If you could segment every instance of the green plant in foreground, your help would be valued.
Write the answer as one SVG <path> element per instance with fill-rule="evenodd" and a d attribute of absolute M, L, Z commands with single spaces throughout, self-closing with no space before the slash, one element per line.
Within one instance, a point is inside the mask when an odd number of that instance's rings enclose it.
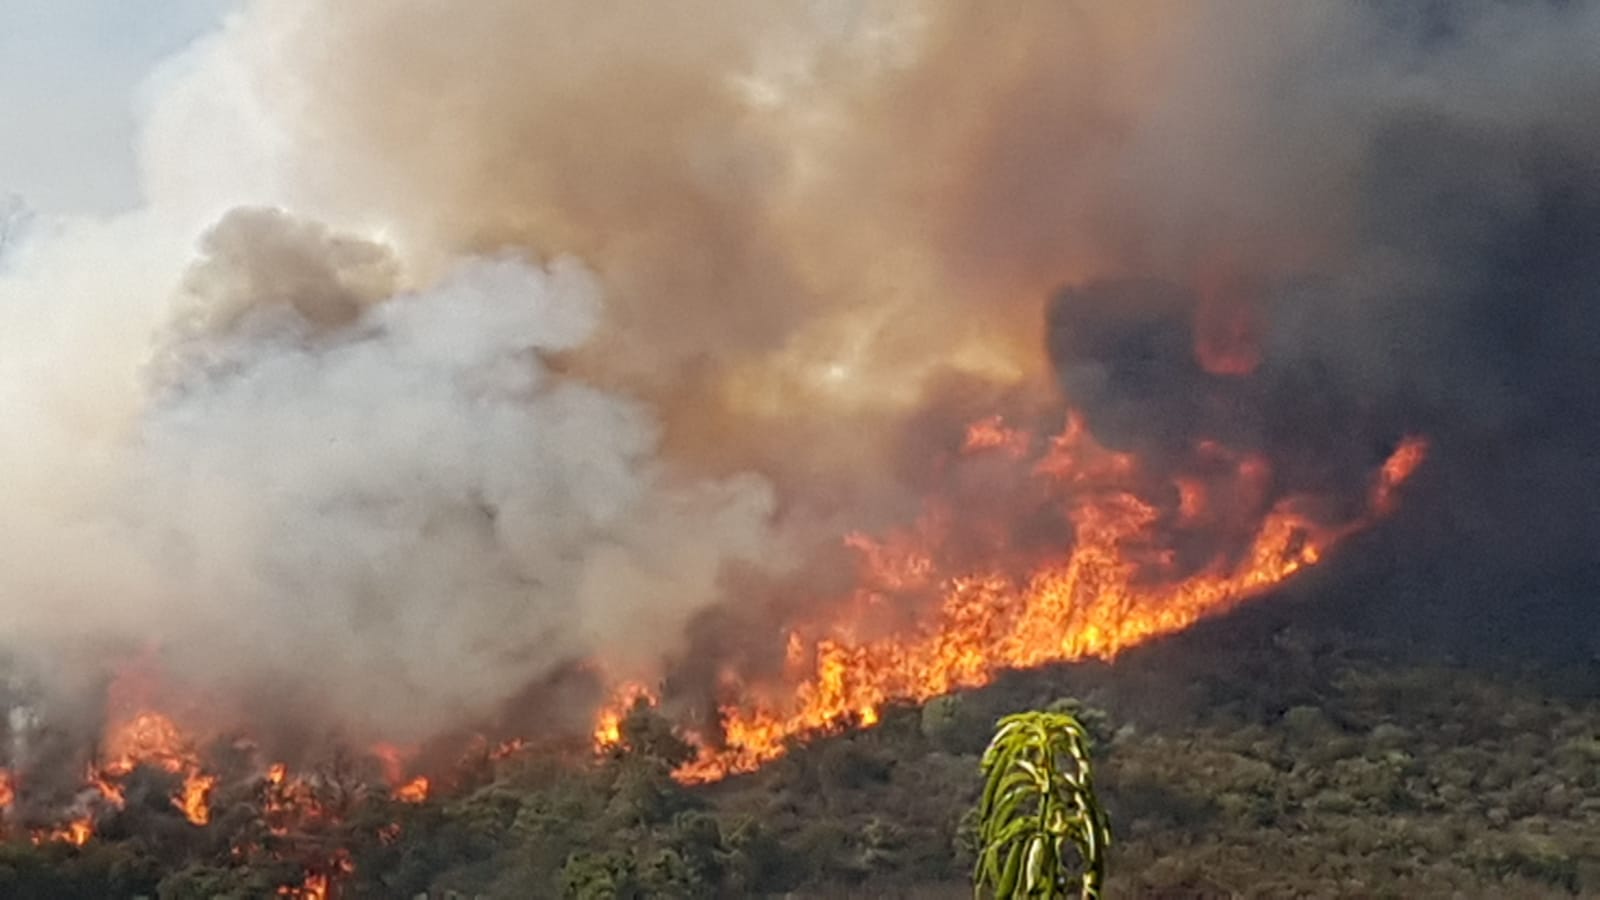
<path fill-rule="evenodd" d="M 1016 898 L 1065 898 L 1075 886 L 1084 900 L 1100 897 L 1110 836 L 1108 820 L 1094 792 L 1087 732 L 1077 719 L 1066 713 L 1026 712 L 1002 718 L 980 764 L 987 780 L 979 808 L 979 853 L 974 872 L 975 896 L 981 898 L 988 889 L 997 900 Z"/>

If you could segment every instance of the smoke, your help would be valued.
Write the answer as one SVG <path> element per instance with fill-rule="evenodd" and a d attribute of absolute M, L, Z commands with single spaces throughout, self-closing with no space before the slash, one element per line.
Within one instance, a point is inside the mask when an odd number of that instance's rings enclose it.
<path fill-rule="evenodd" d="M 943 4 L 938 2 L 674 4 L 346 2 L 253 2 L 151 80 L 144 105 L 145 209 L 117 219 L 35 223 L 0 275 L 0 464 L 9 490 L 0 515 L 0 594 L 11 643 L 51 666 L 153 641 L 184 676 L 238 698 L 260 683 L 373 731 L 420 733 L 484 714 L 540 677 L 583 658 L 647 672 L 678 653 L 712 607 L 760 632 L 755 583 L 793 600 L 842 531 L 905 521 L 972 417 L 1080 407 L 1101 439 L 1177 465 L 1202 437 L 1265 452 L 1279 463 L 1277 492 L 1326 489 L 1348 496 L 1402 432 L 1427 432 L 1439 448 L 1422 529 L 1438 545 L 1468 537 L 1520 559 L 1593 559 L 1596 378 L 1600 63 L 1600 9 L 1586 2 Z"/>
<path fill-rule="evenodd" d="M 1185 127 L 1156 130 L 1187 147 L 1220 139 L 1231 170 L 1194 167 L 1189 150 L 1165 155 L 1167 177 L 1156 180 L 1169 207 L 1145 221 L 1147 235 L 1188 236 L 1195 255 L 1158 255 L 1055 297 L 1051 349 L 1066 388 L 1108 435 L 1174 453 L 1201 436 L 1268 449 L 1289 489 L 1348 481 L 1407 429 L 1430 434 L 1437 448 L 1414 523 L 1435 551 L 1452 544 L 1451 562 L 1482 572 L 1484 562 L 1560 579 L 1595 564 L 1594 421 L 1574 411 L 1593 407 L 1600 319 L 1594 290 L 1600 218 L 1600 159 L 1594 152 L 1597 122 L 1585 112 L 1600 96 L 1600 69 L 1585 48 L 1600 31 L 1600 12 L 1593 4 L 1532 3 L 1328 6 L 1313 16 L 1315 42 L 1254 73 L 1248 119 L 1218 113 L 1215 78 L 1195 78 L 1173 100 Z M 1206 330 L 1232 318 L 1243 323 L 1256 357 L 1238 371 L 1206 363 Z M 1197 209 L 1172 180 L 1228 189 Z M 1238 222 L 1270 226 L 1277 238 L 1260 240 L 1235 230 Z M 1258 57 L 1231 38 L 1227 44 L 1250 68 Z M 1230 123 L 1226 131 L 1196 126 L 1195 117 Z M 1154 274 L 1165 280 L 1141 284 L 1126 279 Z"/>
<path fill-rule="evenodd" d="M 121 440 L 103 450 L 108 483 L 93 498 L 96 573 L 87 585 L 62 575 L 64 558 L 15 559 L 6 568 L 8 598 L 34 582 L 51 602 L 19 602 L 9 618 L 15 638 L 48 646 L 102 634 L 158 641 L 168 667 L 229 699 L 261 683 L 317 687 L 315 706 L 339 712 L 357 733 L 404 734 L 487 713 L 524 684 L 573 659 L 647 660 L 669 651 L 686 618 L 718 598 L 719 565 L 732 560 L 779 561 L 767 527 L 771 493 L 756 477 L 678 484 L 652 458 L 658 428 L 646 408 L 550 371 L 541 358 L 584 341 L 600 314 L 598 286 L 570 259 L 538 268 L 508 257 L 465 262 L 426 291 L 390 294 L 394 261 L 384 247 L 326 231 L 269 210 L 231 212 L 202 241 L 202 257 L 187 271 L 179 316 L 156 338 L 144 405 Z"/>
<path fill-rule="evenodd" d="M 1289 4 L 1240 0 L 1198 4 L 744 4 L 733 10 L 621 8 L 602 14 L 581 3 L 488 3 L 466 18 L 423 4 L 349 4 L 300 18 L 293 44 L 315 90 L 295 98 L 294 126 L 331 151 L 353 209 L 408 226 L 441 253 L 484 247 L 560 248 L 592 261 L 614 295 L 610 316 L 575 366 L 662 409 L 666 452 L 679 463 L 715 472 L 754 466 L 808 506 L 865 520 L 902 518 L 930 454 L 905 460 L 902 436 L 926 422 L 952 378 L 1015 389 L 1056 368 L 1061 391 L 1113 439 L 1171 458 L 1206 436 L 1268 451 L 1280 465 L 1278 490 L 1352 490 L 1405 431 L 1435 436 L 1430 542 L 1471 544 L 1524 566 L 1593 561 L 1592 418 L 1599 323 L 1592 297 L 1597 175 L 1595 104 L 1600 73 L 1591 51 L 1600 23 L 1594 3 L 1500 2 Z M 1040 354 L 1039 311 L 1048 296 L 1055 336 Z M 1143 280 L 1166 298 L 1150 304 L 1118 286 Z"/>

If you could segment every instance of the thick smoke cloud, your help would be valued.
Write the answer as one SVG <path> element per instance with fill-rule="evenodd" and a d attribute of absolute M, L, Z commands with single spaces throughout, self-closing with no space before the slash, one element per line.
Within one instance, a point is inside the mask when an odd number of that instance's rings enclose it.
<path fill-rule="evenodd" d="M 659 427 L 640 404 L 553 373 L 542 358 L 585 341 L 601 313 L 598 284 L 579 263 L 563 259 L 541 269 L 509 257 L 464 262 L 427 290 L 392 293 L 396 265 L 388 250 L 266 209 L 230 212 L 201 242 L 202 255 L 185 274 L 173 322 L 155 338 L 144 403 L 119 440 L 99 449 L 104 484 L 76 510 L 30 510 L 33 528 L 95 541 L 94 576 L 67 576 L 68 558 L 8 559 L 5 594 L 18 599 L 7 624 L 15 646 L 59 653 L 92 641 L 156 641 L 170 674 L 229 703 L 272 683 L 306 717 L 328 716 L 353 733 L 411 739 L 491 713 L 522 686 L 573 660 L 599 657 L 647 668 L 667 653 L 692 613 L 718 600 L 722 565 L 758 559 L 781 568 L 780 549 L 767 528 L 773 496 L 757 477 L 678 483 L 653 458 Z"/>
<path fill-rule="evenodd" d="M 1107 441 L 1176 461 L 1202 436 L 1265 450 L 1279 465 L 1280 489 L 1353 490 L 1401 432 L 1428 433 L 1436 444 L 1410 523 L 1435 547 L 1468 538 L 1520 562 L 1592 562 L 1595 510 L 1596 273 L 1600 236 L 1599 6 L 1587 3 L 821 3 L 657 3 L 254 2 L 151 82 L 143 147 L 148 208 L 117 220 L 37 223 L 0 276 L 0 461 L 9 493 L 0 517 L 0 592 L 12 640 L 56 661 L 147 639 L 224 694 L 264 681 L 380 730 L 454 724 L 580 657 L 648 670 L 675 652 L 698 612 L 716 605 L 770 633 L 744 585 L 781 582 L 785 603 L 805 603 L 806 571 L 841 577 L 824 548 L 845 530 L 905 521 L 972 417 L 1081 408 Z"/>
<path fill-rule="evenodd" d="M 1204 264 L 1155 283 L 1113 279 L 1064 290 L 1053 302 L 1051 349 L 1065 386 L 1109 435 L 1143 447 L 1179 452 L 1203 436 L 1267 448 L 1291 490 L 1357 477 L 1404 431 L 1429 434 L 1436 448 L 1412 524 L 1432 542 L 1426 553 L 1454 544 L 1450 565 L 1506 567 L 1563 579 L 1597 564 L 1592 537 L 1599 526 L 1594 463 L 1594 408 L 1600 326 L 1594 277 L 1600 273 L 1600 125 L 1588 112 L 1600 98 L 1600 69 L 1587 48 L 1600 33 L 1600 11 L 1591 4 L 1526 3 L 1351 7 L 1331 16 L 1324 43 L 1302 59 L 1305 71 L 1271 70 L 1273 100 L 1260 106 L 1234 157 L 1251 168 L 1278 152 L 1299 182 L 1276 199 L 1285 235 L 1316 251 L 1285 267 L 1280 259 L 1254 257 L 1267 245 L 1236 237 L 1220 256 L 1236 291 L 1219 311 L 1214 299 L 1215 276 Z M 1205 327 L 1231 315 L 1248 322 L 1259 351 L 1247 374 L 1204 366 Z M 1314 134 L 1321 143 L 1309 155 L 1295 131 Z M 1245 188 L 1235 203 L 1268 196 Z"/>
<path fill-rule="evenodd" d="M 1408 430 L 1435 434 L 1441 540 L 1475 530 L 1495 544 L 1510 529 L 1573 559 L 1590 553 L 1589 432 L 1573 411 L 1593 407 L 1595 210 L 1600 11 L 1593 3 L 1509 2 L 1289 4 L 1243 0 L 1200 4 L 744 4 L 713 16 L 647 7 L 596 16 L 585 4 L 486 4 L 467 22 L 424 4 L 349 4 L 299 20 L 297 44 L 319 90 L 301 99 L 297 120 L 351 170 L 370 159 L 346 194 L 355 206 L 424 229 L 437 247 L 554 246 L 592 258 L 617 299 L 586 369 L 649 397 L 666 411 L 667 450 L 683 462 L 768 470 L 788 492 L 824 497 L 855 468 L 850 495 L 901 512 L 883 477 L 897 462 L 887 446 L 952 369 L 985 381 L 1031 380 L 1048 357 L 1072 402 L 1092 406 L 1109 391 L 1104 427 L 1157 450 L 1208 435 L 1276 449 L 1285 467 L 1283 490 L 1350 486 Z M 1128 322 L 1152 335 L 1167 379 L 1104 358 L 1117 347 L 1081 348 L 1099 320 Z M 1241 332 L 1257 375 L 1233 378 L 1197 357 Z M 1040 299 L 1053 295 L 1058 342 L 1038 353 Z M 1156 311 L 1113 284 L 1166 282 Z M 413 141 L 419 123 L 450 123 Z"/>
<path fill-rule="evenodd" d="M 167 535 L 147 519 L 165 570 L 217 599 L 192 638 L 237 631 L 289 672 L 314 664 L 338 708 L 365 708 L 378 723 L 435 722 L 464 710 L 484 711 L 548 667 L 573 658 L 644 659 L 671 649 L 671 636 L 695 610 L 717 600 L 720 563 L 769 557 L 776 549 L 764 536 L 772 497 L 756 478 L 674 486 L 652 460 L 657 425 L 638 405 L 550 373 L 539 356 L 578 345 L 593 328 L 599 309 L 596 285 L 576 263 L 558 261 L 546 274 L 509 259 L 468 264 L 423 293 L 395 296 L 360 317 L 346 298 L 346 325 L 332 332 L 327 307 L 382 251 L 327 239 L 318 265 L 297 287 L 291 316 L 270 292 L 252 291 L 258 306 L 177 348 L 181 363 L 140 423 L 138 465 L 153 508 L 178 508 L 184 515 Z M 259 260 L 232 258 L 231 245 L 280 247 L 304 236 L 280 216 L 226 218 L 206 243 L 216 252 L 192 271 L 191 289 L 214 289 L 225 305 Z M 293 276 L 285 255 L 273 259 L 275 282 Z"/>

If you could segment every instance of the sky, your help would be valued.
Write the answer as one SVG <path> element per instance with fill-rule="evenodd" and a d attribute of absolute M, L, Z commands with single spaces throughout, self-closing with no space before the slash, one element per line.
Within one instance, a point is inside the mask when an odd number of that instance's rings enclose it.
<path fill-rule="evenodd" d="M 19 194 L 31 209 L 46 213 L 108 213 L 132 208 L 139 199 L 135 159 L 135 108 L 141 83 L 161 61 L 217 25 L 237 0 L 0 0 L 0 197 Z"/>

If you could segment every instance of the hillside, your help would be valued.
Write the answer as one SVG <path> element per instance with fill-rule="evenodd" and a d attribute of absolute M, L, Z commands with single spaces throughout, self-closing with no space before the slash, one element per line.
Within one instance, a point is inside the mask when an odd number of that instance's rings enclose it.
<path fill-rule="evenodd" d="M 416 806 L 375 795 L 352 804 L 347 818 L 319 833 L 264 838 L 272 856 L 227 850 L 263 811 L 236 797 L 198 837 L 151 825 L 173 811 L 134 804 L 85 848 L 8 846 L 0 872 L 0 892 L 9 897 L 252 897 L 303 878 L 299 865 L 334 847 L 347 847 L 356 870 L 336 896 L 583 896 L 965 897 L 971 853 L 963 821 L 978 788 L 977 756 L 997 715 L 1052 705 L 1077 709 L 1097 734 L 1100 783 L 1115 831 L 1112 897 L 1345 896 L 1572 896 L 1600 890 L 1600 666 L 1580 659 L 1566 666 L 1508 658 L 1465 664 L 1415 642 L 1327 624 L 1338 615 L 1325 599 L 1285 598 L 1128 653 L 1113 664 L 1078 664 L 1010 674 L 987 688 L 888 711 L 875 728 L 813 739 L 761 771 L 704 787 L 680 787 L 666 773 L 684 751 L 663 721 L 641 708 L 624 725 L 626 749 L 598 764 L 540 753 L 483 765 L 455 792 Z"/>

